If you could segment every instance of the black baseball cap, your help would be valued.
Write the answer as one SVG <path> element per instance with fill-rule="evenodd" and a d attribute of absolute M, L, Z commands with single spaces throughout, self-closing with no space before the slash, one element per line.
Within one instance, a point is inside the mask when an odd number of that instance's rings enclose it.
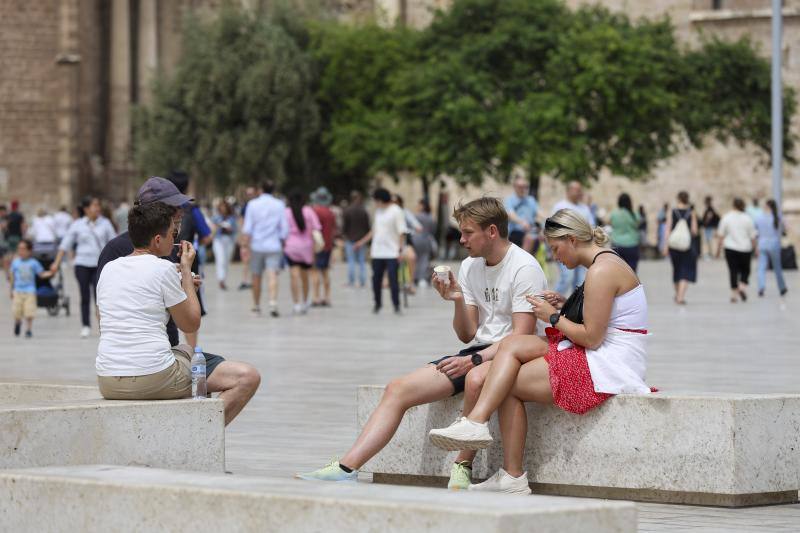
<path fill-rule="evenodd" d="M 180 207 L 190 202 L 194 202 L 194 199 L 180 192 L 176 186 L 170 181 L 164 178 L 158 177 L 151 177 L 141 186 L 137 194 L 136 205 L 141 205 L 156 202 L 161 202 L 171 206 Z"/>

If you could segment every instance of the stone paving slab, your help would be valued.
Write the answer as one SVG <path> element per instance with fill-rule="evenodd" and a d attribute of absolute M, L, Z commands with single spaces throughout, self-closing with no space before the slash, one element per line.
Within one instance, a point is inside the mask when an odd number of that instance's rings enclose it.
<path fill-rule="evenodd" d="M 632 503 L 560 497 L 462 493 L 438 490 L 349 483 L 316 483 L 294 480 L 99 465 L 0 471 L 0 515 L 5 528 L 15 531 L 47 532 L 76 531 L 183 531 L 200 528 L 211 531 L 374 532 L 408 532 L 452 533 L 454 526 L 462 533 L 514 533 L 534 530 L 543 533 L 633 533 L 636 529 L 636 508 Z M 48 513 L 36 513 L 39 508 L 46 508 Z"/>
<path fill-rule="evenodd" d="M 227 468 L 235 472 L 284 477 L 324 465 L 333 456 L 344 453 L 356 435 L 356 386 L 365 383 L 382 384 L 460 346 L 451 330 L 452 309 L 428 289 L 409 299 L 411 306 L 402 318 L 386 313 L 371 315 L 371 296 L 368 290 L 344 289 L 345 267 L 339 262 L 332 269 L 333 308 L 312 309 L 307 316 L 291 316 L 287 272 L 280 274 L 280 319 L 250 315 L 250 294 L 233 290 L 219 292 L 213 279 L 213 265 L 207 268 L 206 300 L 209 313 L 204 319 L 199 342 L 207 350 L 252 363 L 263 373 L 262 387 L 248 407 L 226 432 Z M 753 393 L 800 393 L 800 358 L 796 344 L 800 310 L 800 276 L 797 271 L 786 272 L 790 292 L 783 305 L 777 297 L 773 277 L 769 278 L 766 298 L 760 299 L 753 292 L 747 304 L 728 303 L 727 271 L 723 260 L 699 262 L 699 283 L 690 287 L 685 308 L 672 303 L 671 270 L 667 261 L 642 261 L 639 270 L 649 300 L 652 335 L 649 350 L 648 381 L 663 390 Z M 94 365 L 97 338 L 80 339 L 76 283 L 69 267 L 64 273 L 74 306 L 72 316 L 47 317 L 42 309 L 35 321 L 33 339 L 13 338 L 10 305 L 0 306 L 0 379 L 95 384 Z M 697 517 L 713 512 L 719 528 L 734 527 L 740 512 L 691 507 L 687 509 Z M 800 522 L 800 505 L 770 507 L 765 511 L 793 528 Z M 227 283 L 233 288 L 240 281 L 241 265 L 235 264 Z M 642 521 L 652 507 L 640 505 Z M 678 508 L 655 505 L 659 513 Z"/>

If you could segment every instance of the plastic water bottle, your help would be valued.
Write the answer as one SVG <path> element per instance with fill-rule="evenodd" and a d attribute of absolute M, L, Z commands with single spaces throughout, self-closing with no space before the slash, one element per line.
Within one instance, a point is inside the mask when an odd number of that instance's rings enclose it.
<path fill-rule="evenodd" d="M 191 362 L 192 382 L 192 397 L 195 399 L 206 399 L 207 390 L 206 381 L 206 360 L 201 348 L 198 346 L 194 348 L 194 355 Z"/>

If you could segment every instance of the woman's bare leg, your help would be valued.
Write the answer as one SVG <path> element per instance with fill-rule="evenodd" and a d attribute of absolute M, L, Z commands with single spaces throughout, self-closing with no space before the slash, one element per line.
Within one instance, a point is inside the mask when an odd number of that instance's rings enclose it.
<path fill-rule="evenodd" d="M 503 340 L 494 359 L 478 400 L 468 417 L 472 421 L 483 423 L 487 421 L 493 412 L 497 410 L 508 395 L 512 388 L 522 365 L 547 354 L 548 348 L 547 342 L 539 337 L 531 335 L 514 335 Z"/>
<path fill-rule="evenodd" d="M 532 360 L 521 367 L 510 393 L 503 402 L 499 410 L 499 423 L 502 437 L 504 453 L 504 468 L 511 476 L 518 477 L 524 473 L 524 464 L 523 460 L 526 437 L 528 428 L 527 417 L 523 401 L 531 401 L 543 404 L 552 404 L 552 392 L 549 379 L 549 365 L 543 357 Z"/>

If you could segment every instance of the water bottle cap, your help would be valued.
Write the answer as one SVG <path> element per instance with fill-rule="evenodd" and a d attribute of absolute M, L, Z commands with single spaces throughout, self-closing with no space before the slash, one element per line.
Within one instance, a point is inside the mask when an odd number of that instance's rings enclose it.
<path fill-rule="evenodd" d="M 194 353 L 202 353 L 202 351 L 201 347 L 197 346 L 194 349 Z"/>

